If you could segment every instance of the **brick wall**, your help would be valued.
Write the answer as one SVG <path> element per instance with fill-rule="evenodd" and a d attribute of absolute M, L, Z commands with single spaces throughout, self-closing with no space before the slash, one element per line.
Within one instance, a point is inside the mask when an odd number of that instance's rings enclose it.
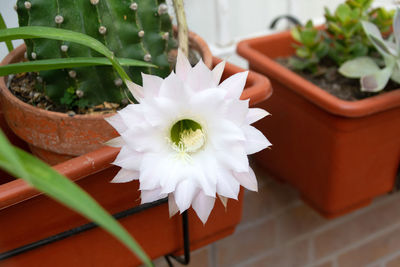
<path fill-rule="evenodd" d="M 289 186 L 275 181 L 263 170 L 254 166 L 259 182 L 259 193 L 246 191 L 245 195 L 242 221 L 233 235 L 192 253 L 190 267 L 241 266 L 245 267 L 258 266 L 287 267 L 298 266 L 321 267 L 356 267 L 360 266 L 377 267 L 400 267 L 400 194 L 396 193 L 383 196 L 378 198 L 369 206 L 345 216 L 332 220 L 324 219 L 300 200 L 296 192 Z M 162 258 L 156 261 L 156 267 L 168 266 Z"/>

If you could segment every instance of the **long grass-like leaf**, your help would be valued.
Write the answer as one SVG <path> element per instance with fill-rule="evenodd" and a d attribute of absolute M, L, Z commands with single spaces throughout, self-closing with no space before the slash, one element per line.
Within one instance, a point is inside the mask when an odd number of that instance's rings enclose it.
<path fill-rule="evenodd" d="M 87 218 L 93 221 L 110 233 L 123 243 L 147 265 L 152 267 L 152 263 L 140 246 L 118 222 L 113 218 L 89 195 L 69 179 L 60 174 L 43 162 L 24 151 L 18 148 L 13 147 L 0 130 L 0 168 L 4 169 L 14 176 L 23 179 L 36 188 L 68 207 L 78 212 Z"/>
<path fill-rule="evenodd" d="M 62 58 L 30 61 L 12 64 L 9 64 L 4 66 L 0 66 L 0 76 L 3 76 L 11 74 L 26 72 L 68 68 L 81 67 L 99 65 L 113 65 L 107 58 L 95 57 L 76 57 L 74 58 Z M 122 66 L 133 66 L 154 67 L 158 66 L 138 60 L 122 58 L 118 58 L 118 60 Z"/>
<path fill-rule="evenodd" d="M 0 41 L 9 41 L 17 39 L 23 39 L 44 38 L 67 41 L 77 43 L 89 47 L 94 50 L 102 54 L 110 60 L 113 66 L 118 73 L 124 81 L 130 81 L 129 77 L 113 54 L 106 46 L 96 39 L 82 33 L 72 31 L 68 30 L 49 27 L 37 26 L 25 26 L 27 27 L 11 28 L 0 30 Z"/>

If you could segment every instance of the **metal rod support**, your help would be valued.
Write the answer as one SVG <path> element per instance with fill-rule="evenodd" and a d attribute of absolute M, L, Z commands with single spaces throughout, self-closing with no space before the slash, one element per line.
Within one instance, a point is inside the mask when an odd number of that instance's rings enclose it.
<path fill-rule="evenodd" d="M 188 215 L 186 210 L 182 214 L 182 219 L 183 239 L 184 257 L 176 256 L 171 254 L 165 255 L 165 259 L 167 262 L 169 267 L 173 267 L 173 265 L 171 261 L 171 257 L 172 258 L 183 265 L 188 265 L 190 261 L 190 245 L 189 234 L 189 230 Z"/>
<path fill-rule="evenodd" d="M 23 253 L 52 243 L 66 238 L 86 231 L 95 228 L 99 226 L 94 222 L 88 223 L 71 229 L 37 241 L 22 246 L 2 253 L 0 253 L 0 261 L 4 260 Z M 168 202 L 168 198 L 164 198 L 150 203 L 146 203 L 118 213 L 114 214 L 113 217 L 118 220 L 126 217 L 143 211 L 148 209 Z"/>

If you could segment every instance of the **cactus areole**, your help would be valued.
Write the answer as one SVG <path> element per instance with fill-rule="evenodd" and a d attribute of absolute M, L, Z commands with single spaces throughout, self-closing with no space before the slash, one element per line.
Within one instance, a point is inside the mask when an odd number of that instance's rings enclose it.
<path fill-rule="evenodd" d="M 118 57 L 137 59 L 155 64 L 159 68 L 130 67 L 125 69 L 134 82 L 141 83 L 141 72 L 164 77 L 170 73 L 171 69 L 168 60 L 168 51 L 174 47 L 171 18 L 166 10 L 165 0 L 150 1 L 146 0 L 81 0 L 69 1 L 47 0 L 18 0 L 16 7 L 20 26 L 45 26 L 66 29 L 86 34 L 102 42 Z M 59 103 L 68 88 L 73 88 L 75 92 L 80 92 L 83 100 L 87 106 L 100 104 L 105 101 L 119 103 L 129 94 L 116 72 L 110 67 L 85 67 L 70 69 L 43 71 L 39 74 L 43 81 L 42 89 L 55 103 Z M 29 60 L 75 57 L 97 57 L 101 55 L 87 47 L 77 44 L 67 42 L 44 39 L 25 40 L 27 51 L 26 55 Z"/>

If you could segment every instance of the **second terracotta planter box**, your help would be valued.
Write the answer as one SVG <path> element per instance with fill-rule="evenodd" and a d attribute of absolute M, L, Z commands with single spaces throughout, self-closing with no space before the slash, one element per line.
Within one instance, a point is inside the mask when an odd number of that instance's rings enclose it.
<path fill-rule="evenodd" d="M 352 102 L 340 100 L 275 62 L 276 57 L 287 57 L 293 55 L 292 39 L 289 32 L 263 37 L 244 41 L 239 44 L 237 49 L 238 53 L 247 59 L 251 69 L 266 75 L 271 81 L 275 93 L 270 99 L 260 105 L 272 114 L 271 118 L 259 122 L 256 126 L 268 135 L 273 147 L 256 155 L 256 160 L 265 167 L 277 178 L 289 182 L 299 190 L 304 200 L 314 207 L 326 217 L 334 217 L 368 204 L 374 197 L 389 192 L 393 189 L 400 161 L 400 89 L 358 101 Z"/>
<path fill-rule="evenodd" d="M 22 180 L 10 180 L 3 173 L 0 178 L 0 253 L 28 244 L 83 224 L 87 222 L 84 218 L 73 212 L 34 190 Z M 121 244 L 103 230 L 96 228 L 35 249 L 7 259 L 0 262 L 1 266 L 135 266 L 141 263 Z M 106 147 L 97 150 L 64 162 L 53 167 L 74 181 L 97 200 L 104 207 L 111 213 L 120 212 L 139 204 L 139 194 L 137 181 L 124 184 L 113 184 L 109 182 L 118 171 L 117 167 L 110 164 L 118 153 L 118 149 Z M 179 253 L 183 248 L 182 233 L 182 223 L 179 214 L 169 219 L 168 206 L 166 203 L 119 220 L 137 240 L 152 259 L 171 253 Z M 189 210 L 189 229 L 191 249 L 196 249 L 231 234 L 241 219 L 243 192 L 239 196 L 239 201 L 229 200 L 227 210 L 218 200 L 205 226 L 199 220 L 192 209 Z M 242 98 L 249 98 L 252 105 L 256 104 L 270 96 L 272 92 L 268 79 L 251 71 Z M 27 146 L 6 127 L 0 110 L 0 126 L 8 133 L 8 137 L 16 144 Z M 223 79 L 243 70 L 231 64 L 227 64 L 224 74 Z M 214 57 L 214 64 L 220 61 Z"/>

